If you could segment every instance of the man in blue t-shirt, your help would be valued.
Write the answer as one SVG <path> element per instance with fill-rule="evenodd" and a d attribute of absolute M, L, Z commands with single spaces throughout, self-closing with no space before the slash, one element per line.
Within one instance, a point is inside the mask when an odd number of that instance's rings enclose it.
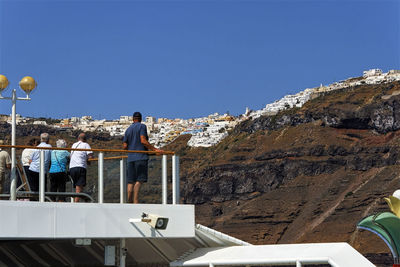
<path fill-rule="evenodd" d="M 148 154 L 144 153 L 128 153 L 127 176 L 127 185 L 128 203 L 139 203 L 139 199 L 138 197 L 141 184 L 147 182 L 148 176 Z M 158 152 L 164 152 L 158 149 L 151 145 L 148 141 L 147 129 L 146 125 L 142 124 L 142 116 L 140 112 L 134 112 L 133 117 L 133 124 L 126 130 L 123 141 L 123 149 L 127 150 L 144 151 L 152 150 Z"/>

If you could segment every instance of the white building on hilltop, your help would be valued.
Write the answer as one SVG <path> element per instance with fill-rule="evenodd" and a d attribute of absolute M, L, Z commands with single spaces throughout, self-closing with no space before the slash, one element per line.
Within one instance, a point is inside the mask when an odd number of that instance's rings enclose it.
<path fill-rule="evenodd" d="M 124 124 L 128 124 L 132 122 L 132 116 L 120 116 L 119 123 Z"/>
<path fill-rule="evenodd" d="M 377 76 L 382 75 L 382 70 L 380 69 L 371 69 L 369 70 L 363 71 L 363 76 L 364 78 L 373 76 Z"/>
<path fill-rule="evenodd" d="M 280 99 L 266 105 L 264 109 L 260 110 L 252 111 L 248 116 L 244 115 L 247 117 L 250 116 L 254 119 L 259 117 L 261 116 L 270 115 L 274 115 L 280 111 L 286 109 L 296 107 L 302 107 L 311 97 L 312 92 L 313 94 L 313 89 L 308 88 L 294 95 L 287 95 Z"/>

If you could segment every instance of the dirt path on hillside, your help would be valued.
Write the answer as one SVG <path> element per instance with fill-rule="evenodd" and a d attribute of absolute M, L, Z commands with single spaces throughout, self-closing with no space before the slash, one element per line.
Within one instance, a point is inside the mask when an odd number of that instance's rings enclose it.
<path fill-rule="evenodd" d="M 323 222 L 330 216 L 331 216 L 336 209 L 344 200 L 347 194 L 350 192 L 356 193 L 359 190 L 372 179 L 378 174 L 383 171 L 384 168 L 378 168 L 373 170 L 372 170 L 364 181 L 357 180 L 352 183 L 348 188 L 339 195 L 337 199 L 333 204 L 333 206 L 324 212 L 310 223 L 309 225 L 305 227 L 304 231 L 300 232 L 297 236 L 294 237 L 293 241 L 295 242 L 311 232 L 319 225 Z"/>

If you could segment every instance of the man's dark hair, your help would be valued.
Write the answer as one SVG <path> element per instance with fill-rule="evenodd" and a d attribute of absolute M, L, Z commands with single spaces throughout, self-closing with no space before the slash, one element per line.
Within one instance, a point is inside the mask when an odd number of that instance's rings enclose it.
<path fill-rule="evenodd" d="M 139 112 L 134 112 L 133 115 L 133 119 L 138 119 L 140 122 L 142 119 L 142 114 Z"/>

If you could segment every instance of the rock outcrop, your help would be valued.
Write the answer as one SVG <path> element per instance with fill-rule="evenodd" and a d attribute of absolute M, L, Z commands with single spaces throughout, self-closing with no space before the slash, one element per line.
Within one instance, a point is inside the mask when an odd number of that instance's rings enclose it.
<path fill-rule="evenodd" d="M 300 112 L 296 113 L 296 109 L 286 111 L 273 116 L 266 116 L 258 118 L 254 120 L 248 120 L 235 130 L 237 132 L 253 133 L 260 130 L 276 130 L 285 127 L 296 126 L 300 124 L 308 123 L 321 120 L 323 126 L 348 129 L 368 129 L 375 130 L 380 133 L 386 133 L 392 131 L 396 131 L 400 129 L 400 95 L 396 94 L 388 95 L 382 95 L 392 90 L 400 90 L 399 82 L 389 84 L 381 85 L 359 86 L 361 87 L 351 89 L 353 93 L 356 91 L 361 91 L 366 88 L 367 90 L 372 88 L 379 93 L 371 96 L 370 103 L 364 103 L 360 101 L 354 101 L 346 102 L 333 100 L 322 108 L 314 107 L 312 110 L 304 109 Z M 343 95 L 349 90 L 340 90 Z M 313 101 L 310 102 L 306 107 L 313 105 Z M 338 94 L 338 92 L 332 92 L 332 96 Z"/>

